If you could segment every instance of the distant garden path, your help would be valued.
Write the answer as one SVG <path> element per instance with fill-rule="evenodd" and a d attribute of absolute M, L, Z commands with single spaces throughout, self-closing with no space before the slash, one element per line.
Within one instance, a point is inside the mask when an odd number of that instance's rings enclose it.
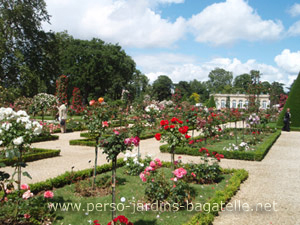
<path fill-rule="evenodd" d="M 241 185 L 241 189 L 230 201 L 232 204 L 247 203 L 255 209 L 256 203 L 276 203 L 275 208 L 277 212 L 242 212 L 221 212 L 214 222 L 215 225 L 249 224 L 300 224 L 300 132 L 283 132 L 277 141 L 270 150 L 264 160 L 260 162 L 224 159 L 221 160 L 221 166 L 225 168 L 243 168 L 249 171 L 249 178 Z M 80 132 L 72 132 L 74 133 L 59 134 L 59 140 L 55 141 L 42 142 L 33 144 L 34 147 L 56 149 L 61 149 L 61 156 L 28 163 L 28 167 L 24 170 L 29 172 L 33 179 L 23 178 L 24 183 L 33 183 L 45 180 L 50 177 L 54 177 L 68 171 L 74 166 L 74 170 L 79 170 L 88 168 L 92 168 L 94 157 L 94 148 L 82 146 L 69 146 L 69 140 L 80 138 Z M 162 144 L 153 138 L 141 141 L 141 150 L 143 158 L 146 154 L 150 154 L 155 158 L 157 157 L 165 161 L 170 161 L 170 154 L 166 153 L 160 153 L 159 146 Z M 182 157 L 183 162 L 199 162 L 201 157 L 185 156 Z M 106 163 L 106 156 L 100 152 L 98 161 L 98 165 Z M 12 167 L 7 167 L 6 171 L 12 172 Z M 133 152 L 138 152 L 135 148 Z"/>

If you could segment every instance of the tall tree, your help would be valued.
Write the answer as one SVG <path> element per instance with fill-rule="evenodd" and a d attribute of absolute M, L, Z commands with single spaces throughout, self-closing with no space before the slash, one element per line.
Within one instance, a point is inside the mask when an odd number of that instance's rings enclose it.
<path fill-rule="evenodd" d="M 0 84 L 9 89 L 18 89 L 20 95 L 33 96 L 41 91 L 54 92 L 55 86 L 55 76 L 58 68 L 57 65 L 58 57 L 55 37 L 53 33 L 45 33 L 41 27 L 41 22 L 49 22 L 49 16 L 46 10 L 46 5 L 44 0 L 0 0 L 0 61 L 1 65 L 0 74 Z"/>
<path fill-rule="evenodd" d="M 61 69 L 63 74 L 68 75 L 70 82 L 70 88 L 75 86 L 80 89 L 85 102 L 89 99 L 93 99 L 102 96 L 104 96 L 109 99 L 119 99 L 121 96 L 123 88 L 126 88 L 129 82 L 131 81 L 136 70 L 135 63 L 130 56 L 129 57 L 119 45 L 107 44 L 103 41 L 99 39 L 92 39 L 92 41 L 75 39 L 71 36 L 65 33 L 58 33 L 57 36 L 60 41 Z"/>
<path fill-rule="evenodd" d="M 209 79 L 207 83 L 209 88 L 211 92 L 222 92 L 225 86 L 227 85 L 232 86 L 233 75 L 232 72 L 230 72 L 220 68 L 216 68 L 209 73 Z"/>
<path fill-rule="evenodd" d="M 207 86 L 206 82 L 201 82 L 195 79 L 189 82 L 191 90 L 192 93 L 196 93 L 200 95 L 200 101 L 205 102 L 208 100 L 209 96 L 208 86 Z"/>
<path fill-rule="evenodd" d="M 251 77 L 249 74 L 245 73 L 235 77 L 233 84 L 234 87 L 236 91 L 243 93 L 247 92 L 248 88 L 251 83 L 252 82 Z"/>
<path fill-rule="evenodd" d="M 171 91 L 173 84 L 172 80 L 167 76 L 165 75 L 160 75 L 153 83 L 152 88 L 153 86 L 153 95 L 160 101 L 167 99 L 168 99 L 172 96 Z"/>

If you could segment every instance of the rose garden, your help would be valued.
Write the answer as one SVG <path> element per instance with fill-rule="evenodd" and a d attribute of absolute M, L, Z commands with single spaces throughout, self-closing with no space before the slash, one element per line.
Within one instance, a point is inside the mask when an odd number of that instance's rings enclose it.
<path fill-rule="evenodd" d="M 76 39 L 66 31 L 58 33 L 42 31 L 42 24 L 50 21 L 44 0 L 19 1 L 5 0 L 1 2 L 0 9 L 0 182 L 0 225 L 111 225 L 134 225 L 260 224 L 300 224 L 299 162 L 300 158 L 300 72 L 287 92 L 283 83 L 263 81 L 261 71 L 254 70 L 234 77 L 232 72 L 217 67 L 209 72 L 207 81 L 192 80 L 174 83 L 167 75 L 160 75 L 152 84 L 147 76 L 137 69 L 136 63 L 119 44 L 107 43 L 97 38 L 89 40 Z M 243 97 L 229 99 L 234 95 Z M 214 99 L 218 95 L 223 99 Z M 261 96 L 268 96 L 267 101 Z"/>
<path fill-rule="evenodd" d="M 261 163 L 281 135 L 281 130 L 276 125 L 278 111 L 243 108 L 225 108 L 219 111 L 212 107 L 197 107 L 186 102 L 144 100 L 138 105 L 132 105 L 124 98 L 117 105 L 106 102 L 104 98 L 92 99 L 86 107 L 79 101 L 70 108 L 75 112 L 67 119 L 67 129 L 69 133 L 57 135 L 60 124 L 52 116 L 56 106 L 62 99 L 60 95 L 52 95 L 41 93 L 34 97 L 31 104 L 22 104 L 15 108 L 5 107 L 0 108 L 1 177 L 0 184 L 1 224 L 212 224 L 215 217 L 223 213 L 225 207 L 239 190 L 241 185 L 249 176 L 247 170 L 221 167 L 222 162 L 228 160 L 227 166 L 233 161 Z M 61 150 L 51 149 L 64 135 L 70 135 L 68 142 L 61 146 L 72 152 L 72 147 L 88 146 L 81 151 L 88 151 L 90 158 L 89 163 L 84 170 L 73 167 L 59 172 L 59 176 L 51 176 L 51 170 L 56 170 L 55 165 L 50 168 L 46 168 L 49 172 L 45 179 L 37 181 L 29 172 L 32 162 L 42 162 L 38 165 L 43 168 L 43 161 L 53 160 L 57 157 L 70 160 L 63 155 L 59 156 Z M 34 114 L 27 115 L 28 106 L 35 106 Z M 48 149 L 31 147 L 39 142 Z M 75 155 L 75 159 L 80 161 L 82 157 Z M 294 101 L 292 92 L 290 99 Z M 289 100 L 286 105 L 291 104 Z M 81 138 L 71 138 L 76 136 Z"/>

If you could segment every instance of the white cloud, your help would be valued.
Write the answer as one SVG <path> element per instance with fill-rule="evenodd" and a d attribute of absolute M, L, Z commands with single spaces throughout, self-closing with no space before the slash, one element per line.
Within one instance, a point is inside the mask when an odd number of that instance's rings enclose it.
<path fill-rule="evenodd" d="M 218 45 L 231 44 L 239 40 L 255 41 L 260 40 L 267 40 L 278 39 L 284 28 L 280 21 L 275 22 L 272 20 L 264 20 L 243 0 L 226 0 L 225 2 L 217 3 L 211 5 L 207 7 L 201 12 L 198 14 L 193 16 L 188 22 L 189 27 L 196 37 L 196 41 L 204 43 L 210 43 L 214 45 Z"/>
<path fill-rule="evenodd" d="M 295 22 L 291 27 L 290 27 L 288 31 L 288 35 L 292 36 L 296 36 L 300 35 L 300 21 Z"/>
<path fill-rule="evenodd" d="M 142 72 L 146 74 L 149 78 L 151 83 L 160 75 L 166 75 L 170 77 L 172 81 L 176 83 L 180 81 L 189 81 L 195 79 L 202 81 L 207 81 L 209 72 L 218 67 L 233 72 L 234 76 L 240 75 L 244 73 L 248 73 L 252 70 L 259 70 L 262 74 L 261 81 L 270 81 L 268 82 L 276 81 L 284 83 L 288 83 L 288 77 L 280 69 L 273 66 L 257 62 L 253 59 L 243 62 L 236 58 L 231 59 L 229 58 L 214 58 L 209 61 L 205 62 L 200 62 L 194 57 L 189 56 L 180 54 L 176 54 L 160 53 L 162 54 L 150 55 L 141 55 L 133 57 Z"/>
<path fill-rule="evenodd" d="M 300 4 L 299 3 L 295 3 L 288 11 L 291 16 L 294 17 L 299 16 L 300 14 Z"/>
<path fill-rule="evenodd" d="M 291 75 L 294 75 L 299 73 L 300 71 L 300 51 L 294 52 L 292 52 L 288 49 L 284 49 L 281 53 L 281 54 L 276 56 L 275 59 L 274 59 L 278 66 L 278 67 L 282 69 Z"/>
<path fill-rule="evenodd" d="M 51 28 L 57 31 L 67 30 L 77 38 L 81 38 L 88 39 L 92 37 L 98 37 L 108 42 L 119 43 L 123 46 L 146 47 L 169 47 L 184 36 L 185 32 L 185 19 L 179 16 L 174 23 L 163 18 L 152 9 L 159 4 L 181 3 L 185 1 L 181 0 L 157 0 L 153 1 L 149 0 L 87 0 L 83 5 L 80 1 L 76 2 L 69 0 L 62 1 L 54 0 L 46 0 L 48 10 L 50 15 L 53 15 L 52 22 L 53 26 L 45 26 L 47 29 Z"/>

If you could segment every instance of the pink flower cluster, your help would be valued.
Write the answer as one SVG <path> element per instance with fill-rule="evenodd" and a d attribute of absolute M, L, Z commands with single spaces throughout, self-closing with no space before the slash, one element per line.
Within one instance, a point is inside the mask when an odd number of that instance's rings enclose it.
<path fill-rule="evenodd" d="M 146 168 L 140 175 L 140 177 L 144 183 L 145 182 L 147 181 L 147 178 L 145 177 L 149 176 L 151 171 L 154 171 L 162 166 L 162 164 L 160 160 L 158 159 L 153 160 L 155 161 L 151 161 L 149 166 L 147 167 Z"/>
<path fill-rule="evenodd" d="M 184 168 L 179 168 L 175 170 L 174 169 L 173 173 L 176 177 L 180 179 L 181 178 L 188 173 L 187 172 Z"/>
<path fill-rule="evenodd" d="M 126 138 L 124 141 L 125 144 L 128 145 L 132 145 L 132 144 L 136 146 L 137 147 L 139 145 L 140 139 L 137 135 L 136 137 Z"/>

